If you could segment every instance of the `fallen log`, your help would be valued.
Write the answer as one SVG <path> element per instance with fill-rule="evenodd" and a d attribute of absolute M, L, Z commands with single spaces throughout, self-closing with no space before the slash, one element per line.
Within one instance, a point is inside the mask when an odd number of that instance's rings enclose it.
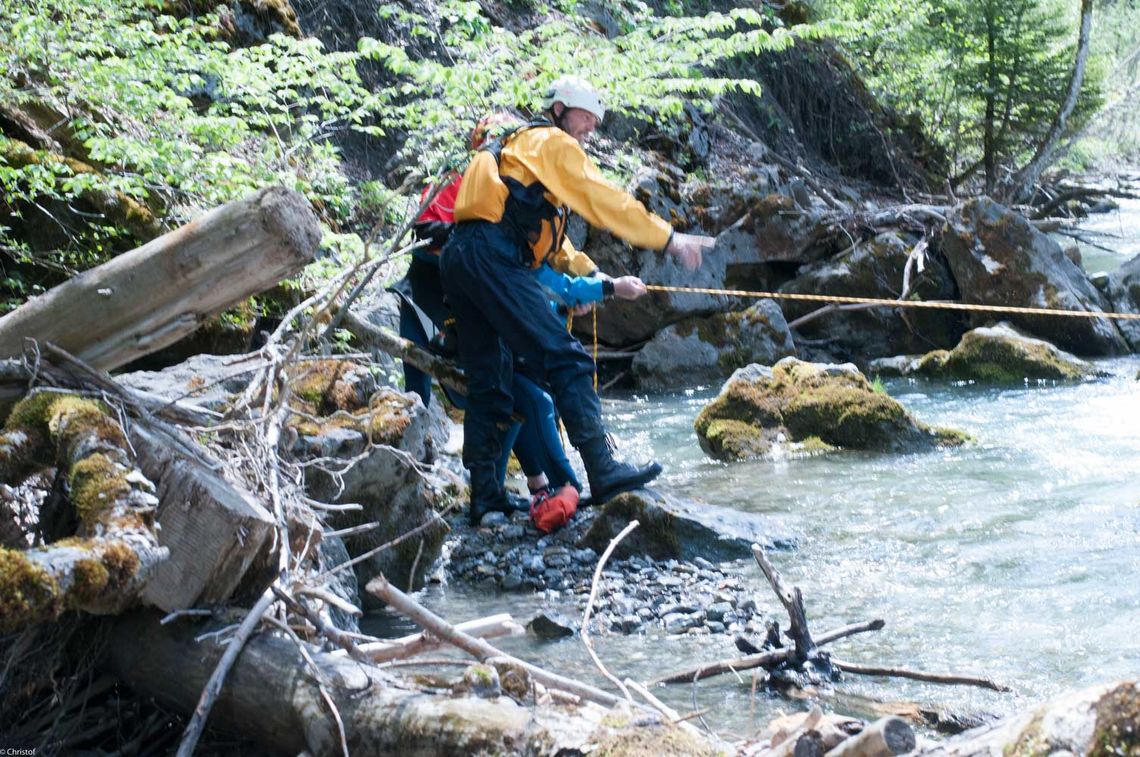
<path fill-rule="evenodd" d="M 429 352 L 418 345 L 364 319 L 350 309 L 342 309 L 343 319 L 348 330 L 362 342 L 404 362 L 434 377 L 445 385 L 466 397 L 467 389 L 465 376 L 454 364 Z"/>
<path fill-rule="evenodd" d="M 317 670 L 309 670 L 296 644 L 276 634 L 261 633 L 248 640 L 213 708 L 210 725 L 241 736 L 282 754 L 341 755 L 339 729 L 312 675 L 320 676 L 342 722 L 351 754 L 528 754 L 583 753 L 592 745 L 605 745 L 617 753 L 635 753 L 617 748 L 624 738 L 653 753 L 659 753 L 666 738 L 672 747 L 679 743 L 691 753 L 710 749 L 710 743 L 658 724 L 633 724 L 631 717 L 607 718 L 608 710 L 594 705 L 520 705 L 507 695 L 494 698 L 429 694 L 424 689 L 389 676 L 380 669 L 307 648 Z M 193 637 L 202 630 L 199 625 L 183 621 L 160 626 L 157 615 L 138 610 L 120 618 L 112 631 L 107 666 L 139 692 L 181 712 L 190 712 L 225 646 L 212 637 L 198 644 Z"/>
<path fill-rule="evenodd" d="M 976 686 L 1002 692 L 1009 692 L 1013 690 L 988 678 L 955 674 L 938 674 L 897 667 L 868 666 L 832 658 L 832 664 L 844 672 L 861 675 L 871 676 L 894 677 L 951 685 L 967 685 Z"/>
<path fill-rule="evenodd" d="M 138 420 L 130 424 L 129 437 L 141 469 L 156 484 L 159 503 L 157 514 L 159 543 L 169 551 L 169 559 L 157 566 L 141 594 L 145 602 L 168 612 L 198 606 L 210 606 L 228 601 L 250 571 L 263 566 L 266 574 L 256 581 L 262 588 L 270 583 L 277 560 L 272 549 L 275 521 L 269 511 L 250 494 L 226 481 L 200 448 L 192 445 L 177 432 L 156 422 Z"/>
<path fill-rule="evenodd" d="M 758 564 L 789 616 L 789 628 L 786 634 L 793 639 L 795 646 L 795 660 L 799 665 L 816 656 L 816 645 L 811 636 L 806 617 L 802 594 L 799 587 L 794 586 L 790 589 L 785 586 L 781 575 L 770 562 L 763 550 L 758 544 L 753 544 L 751 549 Z"/>
<path fill-rule="evenodd" d="M 727 659 L 705 664 L 656 679 L 652 683 L 687 683 L 731 672 L 737 672 L 758 667 L 770 667 L 794 658 L 796 653 L 793 647 L 759 652 L 742 657 Z M 817 647 L 858 633 L 881 630 L 884 626 L 884 621 L 877 619 L 868 622 L 853 624 L 822 634 L 815 639 Z"/>
<path fill-rule="evenodd" d="M 285 188 L 269 188 L 211 211 L 180 228 L 75 277 L 0 318 L 0 357 L 19 357 L 25 350 L 25 339 L 54 343 L 95 367 L 110 370 L 162 348 L 193 332 L 208 318 L 295 273 L 314 258 L 320 238 L 319 222 L 306 198 Z"/>
<path fill-rule="evenodd" d="M 476 639 L 448 624 L 390 584 L 384 576 L 378 576 L 367 584 L 366 590 L 437 637 L 485 662 L 502 659 L 521 667 L 536 681 L 548 687 L 561 689 L 585 700 L 608 706 L 614 705 L 625 700 L 590 685 L 552 673 L 522 660 L 505 654 L 482 639 Z"/>
<path fill-rule="evenodd" d="M 869 725 L 858 734 L 847 739 L 826 753 L 828 757 L 890 757 L 914 750 L 916 743 L 915 734 L 909 725 L 899 717 L 884 717 Z"/>
<path fill-rule="evenodd" d="M 17 404 L 0 436 L 0 483 L 19 483 L 34 471 L 58 465 L 61 476 L 66 474 L 79 523 L 78 537 L 63 539 L 43 547 L 26 550 L 0 548 L 0 631 L 10 631 L 57 618 L 62 611 L 70 609 L 113 615 L 134 602 L 144 580 L 168 554 L 157 542 L 153 519 L 157 501 L 152 483 L 137 466 L 122 428 L 103 405 L 71 394 L 40 390 Z"/>
<path fill-rule="evenodd" d="M 378 663 L 409 658 L 438 648 L 445 643 L 428 632 L 421 632 L 390 640 L 360 644 L 358 648 L 374 662 Z M 514 621 L 509 612 L 455 624 L 454 628 L 475 638 L 494 638 L 507 635 L 515 635 L 524 633 L 524 629 Z M 333 655 L 345 655 L 344 651 L 336 651 Z"/>
<path fill-rule="evenodd" d="M 45 358 L 38 366 L 40 380 L 81 391 L 95 389 L 112 400 L 142 411 L 142 417 L 133 417 L 124 429 L 134 464 L 153 485 L 158 508 L 153 513 L 159 546 L 167 551 L 167 558 L 153 566 L 141 591 L 142 601 L 170 612 L 197 606 L 218 604 L 229 600 L 252 566 L 277 564 L 269 544 L 275 526 L 271 515 L 252 495 L 226 481 L 219 472 L 220 461 L 210 458 L 204 449 L 150 413 L 161 413 L 201 424 L 211 419 L 205 411 L 188 406 L 178 406 L 120 385 L 104 372 L 96 371 L 52 345 L 45 345 Z M 0 366 L 9 366 L 7 374 L 26 382 L 31 377 L 28 368 L 14 361 L 0 361 Z M 267 574 L 250 591 L 256 595 L 273 577 Z M 41 460 L 43 466 L 55 464 L 50 460 Z M 4 459 L 16 453 L 10 449 Z"/>

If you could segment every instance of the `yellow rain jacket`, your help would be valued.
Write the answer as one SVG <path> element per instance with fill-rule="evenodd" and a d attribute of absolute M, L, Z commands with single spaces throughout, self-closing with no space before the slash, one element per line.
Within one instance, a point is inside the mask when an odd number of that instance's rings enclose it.
<path fill-rule="evenodd" d="M 529 247 L 531 268 L 546 262 L 560 272 L 578 276 L 591 275 L 598 267 L 583 253 L 575 249 L 565 235 L 569 211 L 575 211 L 593 225 L 607 230 L 633 245 L 653 249 L 665 249 L 673 230 L 667 221 L 650 212 L 630 194 L 612 185 L 604 178 L 576 140 L 566 132 L 545 122 L 536 122 L 504 137 L 502 141 L 490 143 L 478 152 L 466 170 L 455 205 L 455 222 L 482 220 L 503 225 L 510 235 Z"/>

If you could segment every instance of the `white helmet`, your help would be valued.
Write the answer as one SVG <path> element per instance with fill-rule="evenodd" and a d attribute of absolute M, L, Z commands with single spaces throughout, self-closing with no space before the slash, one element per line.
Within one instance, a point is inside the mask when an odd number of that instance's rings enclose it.
<path fill-rule="evenodd" d="M 573 76 L 564 76 L 554 81 L 546 91 L 543 106 L 545 110 L 550 110 L 556 102 L 562 102 L 566 107 L 583 109 L 595 115 L 599 123 L 603 120 L 605 113 L 605 108 L 600 95 L 594 87 L 581 78 Z"/>

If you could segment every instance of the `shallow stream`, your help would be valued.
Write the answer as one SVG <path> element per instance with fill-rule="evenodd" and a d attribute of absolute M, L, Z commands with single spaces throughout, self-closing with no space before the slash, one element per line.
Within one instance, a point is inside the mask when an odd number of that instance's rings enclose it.
<path fill-rule="evenodd" d="M 676 395 L 606 399 L 607 422 L 629 460 L 657 456 L 667 470 L 657 488 L 687 497 L 773 516 L 800 535 L 797 549 L 771 554 L 778 569 L 804 593 L 810 625 L 816 633 L 875 617 L 886 620 L 886 629 L 832 644 L 833 655 L 853 662 L 987 676 L 1013 687 L 1012 694 L 894 679 L 847 676 L 824 707 L 867 715 L 853 697 L 918 701 L 961 713 L 1005 714 L 1063 690 L 1112 679 L 1140 676 L 1140 356 L 1098 362 L 1112 377 L 1078 384 L 1035 383 L 999 388 L 897 379 L 885 381 L 885 389 L 923 422 L 967 431 L 977 442 L 957 450 L 911 455 L 844 453 L 812 458 L 728 464 L 713 462 L 700 451 L 691 423 L 719 387 L 701 387 Z M 736 654 L 731 636 L 669 637 L 663 634 L 594 636 L 597 653 L 614 673 L 642 680 Z M 657 692 L 681 711 L 709 708 L 704 720 L 720 732 L 742 735 L 778 714 L 804 705 L 763 695 L 753 703 L 748 673 L 738 680 L 731 675 Z M 453 621 L 509 610 L 523 623 L 545 604 L 559 604 L 558 596 L 505 594 L 498 597 L 460 586 L 436 586 L 421 594 L 422 600 Z M 605 685 L 577 638 L 552 643 L 519 636 L 501 646 L 538 664 Z M 1131 253 L 1102 261 L 1097 268 L 1115 267 L 1140 250 L 1139 202 L 1112 233 L 1132 228 Z M 740 571 L 755 578 L 756 595 L 785 626 L 786 618 L 756 566 L 741 561 Z"/>

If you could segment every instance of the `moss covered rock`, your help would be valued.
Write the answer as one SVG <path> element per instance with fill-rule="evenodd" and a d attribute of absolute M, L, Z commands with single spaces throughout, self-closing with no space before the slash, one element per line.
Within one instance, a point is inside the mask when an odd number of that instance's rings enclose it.
<path fill-rule="evenodd" d="M 982 728 L 977 729 L 913 753 L 923 755 L 1001 754 L 1011 757 L 1031 757 L 1066 754 L 1106 757 L 1110 755 L 1140 755 L 1140 688 L 1135 681 L 1118 681 L 1064 693 L 1045 703 Z"/>
<path fill-rule="evenodd" d="M 345 537 L 344 546 L 351 557 L 362 555 L 435 518 L 434 509 L 447 496 L 424 477 L 416 466 L 431 461 L 447 442 L 450 427 L 438 402 L 426 409 L 417 395 L 378 386 L 368 370 L 344 361 L 323 360 L 304 363 L 291 385 L 296 413 L 288 422 L 296 433 L 293 449 L 302 459 L 356 459 L 352 465 L 335 476 L 320 468 L 312 469 L 306 483 L 311 497 L 322 501 L 359 504 L 362 510 L 330 513 L 327 520 L 332 528 L 345 528 L 372 522 L 379 524 L 367 532 Z M 373 555 L 357 565 L 356 574 L 361 585 L 382 572 L 402 589 L 422 585 L 423 577 L 439 554 L 447 528 L 441 519 L 415 537 Z M 368 594 L 361 598 L 367 607 L 379 606 L 379 601 Z"/>
<path fill-rule="evenodd" d="M 1077 380 L 1104 375 L 1102 371 L 1047 342 L 1026 335 L 1008 323 L 1002 322 L 995 326 L 978 328 L 966 333 L 954 350 L 935 350 L 920 356 L 904 356 L 874 361 L 870 368 L 881 375 L 901 376 L 918 375 L 930 377 L 991 383 L 1019 383 L 1029 380 Z"/>
<path fill-rule="evenodd" d="M 720 459 L 739 459 L 758 449 L 761 456 L 770 452 L 762 443 L 798 450 L 813 452 L 835 447 L 876 450 L 911 451 L 961 444 L 966 438 L 959 432 L 930 428 L 914 420 L 900 403 L 876 389 L 853 365 L 820 365 L 785 357 L 772 370 L 753 365 L 736 372 L 719 394 L 698 416 L 694 424 L 703 450 Z"/>
<path fill-rule="evenodd" d="M 795 346 L 780 307 L 773 300 L 761 300 L 744 311 L 718 314 L 704 318 L 688 319 L 668 327 L 656 335 L 634 358 L 632 365 L 634 377 L 639 387 L 654 390 L 689 387 L 697 384 L 721 381 L 737 369 L 752 363 L 771 364 L 784 357 L 795 354 Z"/>
<path fill-rule="evenodd" d="M 968 332 L 954 349 L 948 352 L 940 351 L 924 356 L 914 368 L 917 374 L 987 382 L 1021 382 L 1027 379 L 1076 380 L 1101 375 L 1094 367 L 1047 342 L 1026 335 L 1004 321 L 996 326 L 979 328 Z"/>

